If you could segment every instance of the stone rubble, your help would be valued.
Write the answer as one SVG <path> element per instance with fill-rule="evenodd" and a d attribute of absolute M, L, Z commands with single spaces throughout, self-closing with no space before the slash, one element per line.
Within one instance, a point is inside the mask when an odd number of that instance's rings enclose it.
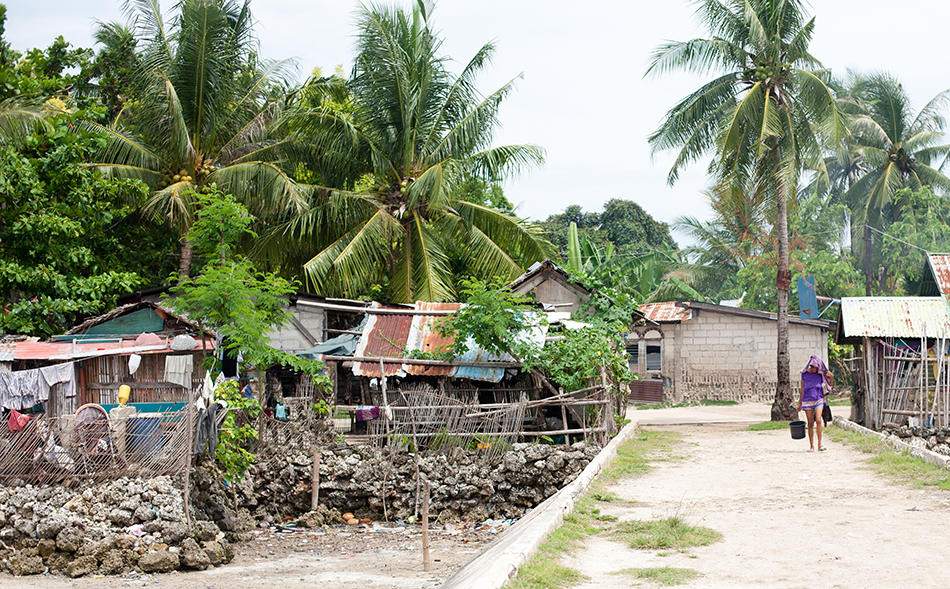
<path fill-rule="evenodd" d="M 17 576 L 49 572 L 75 577 L 91 574 L 113 575 L 134 572 L 166 572 L 181 568 L 206 569 L 210 562 L 226 563 L 233 559 L 233 550 L 222 532 L 211 521 L 196 522 L 194 533 L 200 540 L 200 545 L 189 534 L 184 516 L 182 494 L 169 477 L 163 476 L 148 480 L 124 478 L 109 483 L 72 490 L 62 487 L 38 487 L 28 484 L 0 487 L 0 569 Z"/>
<path fill-rule="evenodd" d="M 898 425 L 891 423 L 884 423 L 881 431 L 886 434 L 893 435 L 912 446 L 929 450 L 942 455 L 950 456 L 950 427 L 939 428 L 919 426 Z"/>
<path fill-rule="evenodd" d="M 601 449 L 595 444 L 579 442 L 568 447 L 543 444 L 514 444 L 494 465 L 481 461 L 475 450 L 455 449 L 448 453 L 418 457 L 418 494 L 414 454 L 383 455 L 372 447 L 338 445 L 320 453 L 320 508 L 311 512 L 312 458 L 292 448 L 252 467 L 241 483 L 230 487 L 208 461 L 200 463 L 192 474 L 190 514 L 193 524 L 190 534 L 185 519 L 182 485 L 165 476 L 149 479 L 127 478 L 73 490 L 63 487 L 37 487 L 18 480 L 0 490 L 0 570 L 19 576 L 49 572 L 74 577 L 92 574 L 111 575 L 146 575 L 182 569 L 203 570 L 230 562 L 234 555 L 232 544 L 253 539 L 256 531 L 290 525 L 314 530 L 343 522 L 342 513 L 354 513 L 358 519 L 416 522 L 423 483 L 430 482 L 430 519 L 433 523 L 486 522 L 484 529 L 502 529 L 575 479 Z"/>

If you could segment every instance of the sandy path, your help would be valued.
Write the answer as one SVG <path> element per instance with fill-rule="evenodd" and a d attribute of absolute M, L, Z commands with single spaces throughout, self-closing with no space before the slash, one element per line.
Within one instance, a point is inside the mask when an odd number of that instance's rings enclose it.
<path fill-rule="evenodd" d="M 592 538 L 583 551 L 563 562 L 586 573 L 592 578 L 581 589 L 631 586 L 641 581 L 607 574 L 624 568 L 664 566 L 694 569 L 704 575 L 684 585 L 691 588 L 779 587 L 890 588 L 896 587 L 943 588 L 950 586 L 947 562 L 950 555 L 950 492 L 892 485 L 863 466 L 866 455 L 826 440 L 829 452 L 807 453 L 807 440 L 792 440 L 787 431 L 751 432 L 739 423 L 700 426 L 657 425 L 647 427 L 682 432 L 685 442 L 673 451 L 686 460 L 654 463 L 655 469 L 644 476 L 617 485 L 610 490 L 637 505 L 603 504 L 602 510 L 623 520 L 661 518 L 680 515 L 692 524 L 710 527 L 724 534 L 722 542 L 663 557 L 655 551 L 637 551 L 603 538 Z"/>

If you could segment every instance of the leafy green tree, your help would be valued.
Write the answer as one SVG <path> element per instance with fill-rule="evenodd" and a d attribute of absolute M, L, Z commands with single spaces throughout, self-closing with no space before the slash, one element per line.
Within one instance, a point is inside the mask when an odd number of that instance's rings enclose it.
<path fill-rule="evenodd" d="M 677 245 L 671 236 L 667 224 L 656 221 L 635 202 L 621 199 L 610 199 L 604 206 L 603 213 L 584 212 L 580 205 L 572 205 L 566 208 L 563 213 L 549 216 L 541 225 L 562 254 L 567 253 L 568 241 L 567 230 L 571 223 L 575 223 L 582 242 L 586 239 L 599 248 L 604 248 L 608 243 L 613 244 L 615 253 L 639 255 L 649 252 L 656 248 L 667 246 L 676 249 Z"/>
<path fill-rule="evenodd" d="M 24 137 L 21 150 L 0 146 L 0 293 L 4 306 L 0 328 L 5 333 L 19 333 L 44 337 L 61 333 L 84 317 L 113 307 L 117 297 L 145 284 L 156 283 L 173 268 L 160 253 L 174 244 L 160 228 L 135 214 L 137 204 L 145 198 L 147 188 L 137 181 L 112 179 L 80 166 L 104 140 L 94 134 L 74 131 L 82 117 L 99 114 L 80 112 L 51 115 L 37 132 Z"/>
<path fill-rule="evenodd" d="M 820 195 L 813 195 L 800 203 L 789 219 L 790 235 L 790 266 L 793 272 L 791 291 L 792 300 L 797 302 L 797 277 L 814 276 L 817 295 L 835 298 L 861 295 L 861 277 L 849 252 L 838 251 L 835 237 L 840 234 L 846 205 L 833 203 Z M 772 277 L 776 262 L 774 239 L 764 243 L 765 250 L 759 255 L 747 258 L 735 277 L 733 297 L 742 297 L 742 307 L 770 311 L 776 307 L 776 294 Z M 831 308 L 822 318 L 834 320 L 836 310 Z"/>
<path fill-rule="evenodd" d="M 800 176 L 805 167 L 826 172 L 818 138 L 825 137 L 828 144 L 835 144 L 847 134 L 845 117 L 837 106 L 832 91 L 826 86 L 827 72 L 819 70 L 820 64 L 807 50 L 815 27 L 814 19 L 807 20 L 800 0 L 703 0 L 696 13 L 711 33 L 710 38 L 668 43 L 656 49 L 648 73 L 661 74 L 676 70 L 720 74 L 673 107 L 649 140 L 654 151 L 675 149 L 679 150 L 668 180 L 675 183 L 681 168 L 711 152 L 715 154 L 711 168 L 718 185 L 731 186 L 733 190 L 746 195 L 762 194 L 775 201 L 775 230 L 777 238 L 778 292 L 777 390 L 772 409 L 772 420 L 789 420 L 795 415 L 790 386 L 788 343 L 788 291 L 789 269 L 787 205 L 794 201 Z"/>
<path fill-rule="evenodd" d="M 881 274 L 879 289 L 886 294 L 893 296 L 909 296 L 917 293 L 928 252 L 950 252 L 950 204 L 946 197 L 935 195 L 931 188 L 925 186 L 917 190 L 905 188 L 897 191 L 894 196 L 895 205 L 901 209 L 895 214 L 900 220 L 890 224 L 878 240 L 882 245 L 880 252 L 880 267 L 885 269 Z"/>
<path fill-rule="evenodd" d="M 344 113 L 330 105 L 300 110 L 288 126 L 312 142 L 330 170 L 321 174 L 325 182 L 338 177 L 337 183 L 317 188 L 315 207 L 275 233 L 265 250 L 274 259 L 282 259 L 290 247 L 298 252 L 308 281 L 318 293 L 351 295 L 376 284 L 385 284 L 390 300 L 400 302 L 419 300 L 441 301 L 455 299 L 454 280 L 457 275 L 511 279 L 552 252 L 538 228 L 491 206 L 466 200 L 465 184 L 473 177 L 492 183 L 542 162 L 542 149 L 532 145 L 491 146 L 499 105 L 513 88 L 514 80 L 484 98 L 474 86 L 475 78 L 494 54 L 494 44 L 485 44 L 457 77 L 445 68 L 446 59 L 438 53 L 441 43 L 429 24 L 429 7 L 419 1 L 411 11 L 375 6 L 358 9 L 358 53 L 348 86 L 353 111 Z M 355 185 L 356 177 L 371 178 L 371 187 Z M 353 162 L 363 165 L 357 175 Z"/>
<path fill-rule="evenodd" d="M 186 195 L 199 205 L 197 217 L 187 236 L 199 253 L 205 255 L 209 260 L 197 277 L 173 276 L 177 283 L 164 300 L 168 305 L 191 318 L 203 329 L 212 330 L 222 337 L 228 353 L 234 358 L 241 351 L 245 362 L 260 369 L 281 365 L 307 372 L 319 387 L 328 384 L 327 376 L 320 375 L 323 364 L 285 353 L 270 347 L 268 333 L 290 322 L 285 296 L 295 292 L 297 285 L 272 273 L 258 272 L 251 261 L 233 252 L 236 241 L 247 232 L 253 219 L 244 206 L 212 185 L 206 193 L 195 193 Z"/>
<path fill-rule="evenodd" d="M 845 196 L 849 202 L 854 203 L 856 220 L 864 229 L 866 295 L 870 297 L 874 271 L 872 260 L 872 227 L 884 231 L 886 223 L 900 221 L 904 207 L 895 199 L 898 194 L 913 194 L 900 189 L 908 188 L 915 192 L 925 185 L 950 192 L 950 179 L 936 168 L 950 152 L 950 144 L 945 143 L 944 131 L 944 111 L 950 102 L 950 91 L 941 92 L 914 116 L 909 97 L 901 84 L 887 73 L 858 77 L 851 93 L 862 112 L 854 121 L 854 142 L 853 151 L 864 163 L 861 175 L 850 187 Z"/>
<path fill-rule="evenodd" d="M 300 213 L 307 209 L 307 195 L 300 191 L 288 173 L 273 162 L 286 155 L 290 169 L 300 152 L 273 139 L 271 132 L 281 110 L 273 91 L 290 62 L 259 62 L 248 0 L 183 0 L 176 5 L 172 18 L 166 23 L 157 1 L 125 3 L 129 24 L 102 24 L 97 37 L 109 51 L 120 52 L 120 72 L 132 68 L 133 79 L 116 82 L 135 96 L 108 126 L 90 125 L 108 135 L 109 141 L 89 164 L 115 177 L 134 178 L 146 182 L 153 193 L 144 210 L 168 221 L 182 235 L 186 235 L 196 212 L 195 195 L 213 183 L 228 188 L 257 216 L 292 211 Z M 190 273 L 192 249 L 187 238 L 181 240 L 179 273 L 183 278 Z M 123 55 L 134 42 L 135 56 Z"/>
<path fill-rule="evenodd" d="M 59 35 L 47 49 L 31 49 L 24 54 L 11 48 L 3 38 L 6 18 L 6 7 L 0 3 L 0 102 L 12 99 L 37 99 L 44 100 L 53 96 L 66 97 L 78 86 L 82 86 L 86 77 L 83 73 L 93 55 L 90 49 L 73 48 Z"/>

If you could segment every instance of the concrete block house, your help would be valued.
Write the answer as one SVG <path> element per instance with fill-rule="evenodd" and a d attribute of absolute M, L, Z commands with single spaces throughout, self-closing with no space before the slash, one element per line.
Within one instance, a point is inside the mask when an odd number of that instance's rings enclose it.
<path fill-rule="evenodd" d="M 767 402 L 773 400 L 777 379 L 777 314 L 692 301 L 655 303 L 639 307 L 645 319 L 633 326 L 627 337 L 627 348 L 632 370 L 641 376 L 642 380 L 631 385 L 631 401 L 658 402 L 665 400 L 680 402 L 707 399 L 732 400 L 743 402 Z M 790 368 L 793 391 L 799 385 L 798 372 L 812 354 L 819 354 L 827 364 L 828 333 L 834 329 L 834 323 L 823 320 L 803 320 L 790 316 L 789 335 Z"/>

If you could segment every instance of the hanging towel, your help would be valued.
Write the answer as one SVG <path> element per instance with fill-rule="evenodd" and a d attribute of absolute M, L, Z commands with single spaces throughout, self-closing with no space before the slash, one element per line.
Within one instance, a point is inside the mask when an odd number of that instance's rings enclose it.
<path fill-rule="evenodd" d="M 54 384 L 64 383 L 64 397 L 70 398 L 75 396 L 75 383 L 74 379 L 75 375 L 74 363 L 68 362 L 45 367 L 39 369 L 38 392 L 37 401 L 46 402 L 49 398 L 50 389 Z"/>
<path fill-rule="evenodd" d="M 10 431 L 15 432 L 22 431 L 31 418 L 30 416 L 20 413 L 14 409 L 12 409 L 8 423 Z"/>
<path fill-rule="evenodd" d="M 165 371 L 165 381 L 179 385 L 189 389 L 192 388 L 192 381 L 193 359 L 191 355 L 173 356 L 166 356 Z"/>

